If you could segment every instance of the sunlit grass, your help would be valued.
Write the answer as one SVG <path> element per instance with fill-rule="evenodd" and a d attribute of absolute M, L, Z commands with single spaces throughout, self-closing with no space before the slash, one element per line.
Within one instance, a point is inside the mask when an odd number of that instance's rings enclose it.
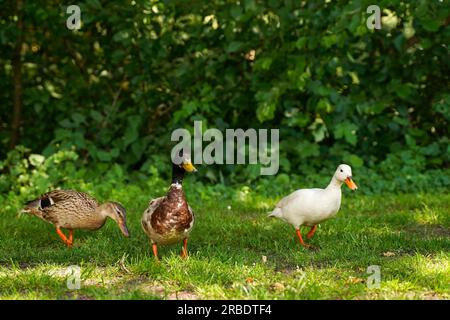
<path fill-rule="evenodd" d="M 127 208 L 131 238 L 125 239 L 111 220 L 98 232 L 76 231 L 73 249 L 64 248 L 51 226 L 29 215 L 17 216 L 18 207 L 12 207 L 4 213 L 0 222 L 0 298 L 5 299 L 272 299 L 448 299 L 450 290 L 450 222 L 448 216 L 449 195 L 361 196 L 345 192 L 342 209 L 336 218 L 321 225 L 311 243 L 319 249 L 310 251 L 299 246 L 292 227 L 278 220 L 267 218 L 267 212 L 277 201 L 278 197 L 264 198 L 249 190 L 226 201 L 205 200 L 198 197 L 191 197 L 191 206 L 195 209 L 197 221 L 189 243 L 190 258 L 186 261 L 179 258 L 181 245 L 160 248 L 161 263 L 156 263 L 152 256 L 148 240 L 141 230 L 139 218 L 150 196 L 138 188 L 131 186 L 124 191 L 114 190 L 109 197 L 122 202 Z M 81 290 L 68 290 L 66 268 L 72 265 L 81 266 Z M 381 282 L 379 288 L 368 288 L 366 282 L 368 277 L 367 268 L 372 265 L 380 266 Z"/>

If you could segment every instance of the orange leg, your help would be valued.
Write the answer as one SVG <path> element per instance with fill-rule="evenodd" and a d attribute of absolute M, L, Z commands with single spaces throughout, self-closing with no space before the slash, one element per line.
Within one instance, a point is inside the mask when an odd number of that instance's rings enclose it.
<path fill-rule="evenodd" d="M 311 247 L 303 241 L 303 238 L 302 238 L 300 229 L 296 229 L 296 232 L 301 245 L 308 248 L 309 247 Z"/>
<path fill-rule="evenodd" d="M 157 244 L 155 243 L 152 244 L 153 253 L 157 261 L 159 261 L 158 252 Z"/>
<path fill-rule="evenodd" d="M 64 234 L 61 230 L 61 229 L 57 227 L 56 230 L 57 233 L 63 241 L 68 247 L 71 247 L 72 244 L 70 240 L 68 240 Z"/>
<path fill-rule="evenodd" d="M 308 234 L 307 233 L 307 238 L 310 239 L 312 238 L 316 231 L 317 227 L 317 225 L 315 225 L 312 227 L 311 228 Z"/>
<path fill-rule="evenodd" d="M 70 229 L 69 232 L 69 237 L 68 241 L 69 241 L 71 247 L 73 244 L 73 229 Z"/>
<path fill-rule="evenodd" d="M 184 260 L 185 259 L 188 257 L 187 250 L 187 245 L 188 241 L 186 237 L 183 241 L 183 246 L 181 256 Z"/>

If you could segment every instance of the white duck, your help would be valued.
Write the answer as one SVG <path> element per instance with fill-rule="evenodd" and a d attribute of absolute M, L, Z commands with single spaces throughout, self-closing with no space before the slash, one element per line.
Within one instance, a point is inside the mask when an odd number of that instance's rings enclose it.
<path fill-rule="evenodd" d="M 269 216 L 279 218 L 291 224 L 296 228 L 296 233 L 302 246 L 310 247 L 303 241 L 300 230 L 300 226 L 305 226 L 312 227 L 306 237 L 309 239 L 314 235 L 318 224 L 326 220 L 335 216 L 339 210 L 341 202 L 341 186 L 344 182 L 351 190 L 356 190 L 357 186 L 352 179 L 352 170 L 350 166 L 345 164 L 339 165 L 328 186 L 324 189 L 315 188 L 313 189 L 300 189 L 281 199 L 274 210 Z"/>

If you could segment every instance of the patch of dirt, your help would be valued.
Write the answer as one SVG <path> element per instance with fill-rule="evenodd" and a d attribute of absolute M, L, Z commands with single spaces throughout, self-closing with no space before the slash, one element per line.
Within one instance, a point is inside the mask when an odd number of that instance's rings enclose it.
<path fill-rule="evenodd" d="M 22 270 L 23 270 L 35 267 L 35 266 L 39 264 L 36 264 L 24 262 L 20 262 L 22 263 L 18 263 L 17 267 Z M 11 262 L 6 262 L 6 261 L 4 262 L 0 262 L 0 266 L 4 267 L 8 269 L 12 269 L 12 267 Z"/>
<path fill-rule="evenodd" d="M 428 292 L 424 294 L 423 297 L 424 300 L 439 300 L 448 299 L 434 292 Z"/>
<path fill-rule="evenodd" d="M 142 276 L 136 276 L 138 277 L 134 277 L 127 279 L 128 280 L 122 282 L 121 285 L 122 286 L 129 288 L 133 288 L 138 286 L 144 283 L 148 282 L 148 279 Z"/>
<path fill-rule="evenodd" d="M 144 293 L 153 295 L 170 300 L 197 300 L 200 298 L 196 294 L 190 291 L 186 290 L 177 291 L 173 292 L 168 291 L 165 287 L 159 284 L 149 282 L 139 284 L 137 287 L 140 291 Z"/>
<path fill-rule="evenodd" d="M 291 268 L 287 267 L 285 268 L 275 269 L 275 272 L 279 272 L 283 274 L 288 276 L 293 274 L 296 270 L 295 268 Z"/>
<path fill-rule="evenodd" d="M 198 300 L 199 298 L 195 293 L 188 291 L 179 291 L 169 295 L 167 298 L 169 300 Z"/>
<path fill-rule="evenodd" d="M 270 290 L 273 291 L 278 292 L 282 292 L 286 289 L 285 288 L 284 284 L 277 282 L 275 283 L 270 286 Z"/>
<path fill-rule="evenodd" d="M 382 256 L 387 257 L 392 257 L 396 256 L 396 253 L 391 251 L 385 251 L 387 252 L 383 252 L 382 255 Z"/>
<path fill-rule="evenodd" d="M 65 296 L 65 298 L 72 300 L 95 300 L 95 299 L 89 296 L 80 294 L 66 293 Z"/>
<path fill-rule="evenodd" d="M 365 279 L 357 277 L 349 276 L 347 280 L 344 282 L 347 284 L 351 284 L 364 283 L 365 281 Z"/>
<path fill-rule="evenodd" d="M 86 279 L 83 281 L 82 282 L 83 285 L 88 286 L 94 286 L 98 287 L 102 286 L 106 286 L 106 287 L 114 285 L 118 283 L 120 283 L 121 279 L 120 277 L 114 277 L 116 278 L 104 279 L 98 279 L 94 278 Z"/>
<path fill-rule="evenodd" d="M 417 234 L 421 234 L 423 236 L 431 236 L 446 237 L 450 237 L 450 229 L 438 224 L 428 225 L 425 224 L 421 225 L 418 225 L 420 224 L 409 227 L 407 227 L 405 231 Z"/>

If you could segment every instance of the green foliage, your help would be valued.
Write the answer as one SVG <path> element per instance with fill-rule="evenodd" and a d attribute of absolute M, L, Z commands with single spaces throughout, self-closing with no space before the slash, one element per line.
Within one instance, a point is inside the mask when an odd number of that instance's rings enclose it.
<path fill-rule="evenodd" d="M 82 172 L 76 170 L 75 163 L 78 156 L 74 151 L 61 151 L 52 155 L 47 158 L 38 154 L 29 154 L 29 150 L 19 146 L 18 148 L 10 152 L 5 160 L 0 163 L 0 169 L 7 172 L 0 176 L 0 192 L 5 193 L 9 192 L 13 193 L 25 194 L 31 196 L 45 192 L 69 180 L 76 181 Z"/>
<path fill-rule="evenodd" d="M 145 174 L 140 172 L 128 173 L 118 164 L 99 163 L 94 166 L 85 167 L 79 164 L 79 156 L 75 150 L 59 151 L 48 157 L 31 153 L 29 149 L 19 147 L 9 153 L 4 161 L 0 161 L 0 201 L 7 199 L 10 205 L 22 206 L 24 202 L 52 189 L 59 188 L 73 188 L 95 194 L 105 199 L 112 199 L 114 194 L 121 189 L 128 190 L 150 189 L 151 194 L 143 194 L 140 200 L 143 206 L 153 197 L 159 196 L 165 193 L 170 181 L 167 172 L 161 172 L 161 168 L 168 168 L 167 162 L 148 166 Z M 425 170 L 425 157 L 408 150 L 401 152 L 389 155 L 386 160 L 380 163 L 377 170 L 357 166 L 359 159 L 353 159 L 351 153 L 346 161 L 354 165 L 354 179 L 359 187 L 357 194 L 407 193 L 412 192 L 441 191 L 450 189 L 450 170 Z M 258 199 L 262 201 L 275 195 L 284 196 L 296 189 L 304 187 L 325 187 L 330 180 L 335 168 L 324 168 L 317 172 L 308 172 L 304 175 L 279 173 L 275 176 L 268 176 L 248 184 L 204 183 L 202 175 L 209 173 L 202 167 L 198 173 L 189 175 L 186 179 L 190 189 L 190 199 L 200 202 L 219 198 L 225 201 L 246 201 L 248 195 L 253 201 Z M 255 180 L 259 173 L 258 166 L 251 166 L 248 170 Z M 212 180 L 219 180 L 214 176 L 207 176 Z M 232 173 L 232 180 L 239 180 Z M 346 193 L 351 193 L 343 186 Z"/>
<path fill-rule="evenodd" d="M 48 159 L 60 150 L 78 150 L 77 167 L 104 168 L 117 163 L 127 172 L 139 170 L 146 176 L 152 165 L 166 176 L 171 130 L 180 127 L 192 127 L 194 120 L 203 120 L 206 127 L 229 128 L 280 128 L 281 147 L 280 152 L 281 173 L 304 175 L 323 169 L 329 170 L 345 160 L 360 172 L 370 169 L 381 176 L 400 175 L 391 168 L 410 168 L 423 175 L 450 166 L 449 138 L 450 114 L 448 40 L 450 7 L 448 1 L 380 1 L 383 10 L 383 30 L 369 30 L 366 26 L 366 9 L 371 1 L 252 1 L 231 2 L 221 0 L 193 2 L 177 1 L 80 1 L 82 28 L 76 31 L 65 29 L 66 7 L 56 1 L 26 2 L 23 9 L 25 27 L 22 52 L 23 106 L 19 143 Z M 0 141 L 5 147 L 10 141 L 9 134 L 13 104 L 13 53 L 18 37 L 14 5 L 10 0 L 0 14 Z M 251 166 L 213 166 L 204 177 L 214 182 L 251 182 L 258 178 Z M 29 158 L 27 164 L 33 166 L 43 159 Z M 5 158 L 9 148 L 0 148 L 0 158 Z M 409 188 L 406 182 L 401 188 Z"/>

